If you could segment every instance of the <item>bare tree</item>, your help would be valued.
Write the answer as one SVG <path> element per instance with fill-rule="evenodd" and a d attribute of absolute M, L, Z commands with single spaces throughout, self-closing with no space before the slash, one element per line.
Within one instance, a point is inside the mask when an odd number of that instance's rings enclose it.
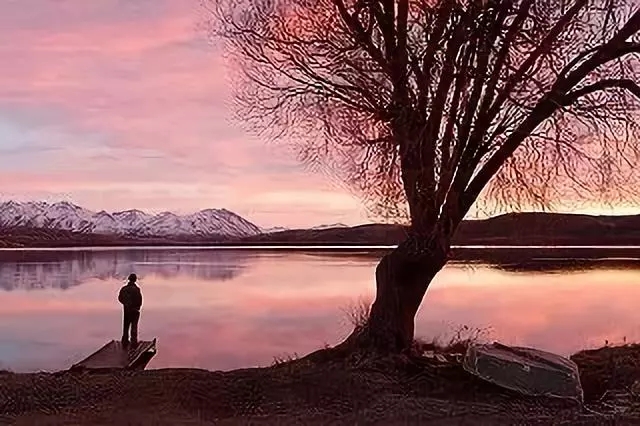
<path fill-rule="evenodd" d="M 608 202 L 636 196 L 634 167 L 638 159 L 636 122 L 639 104 L 640 5 L 634 0 L 219 0 L 208 6 L 215 15 L 213 33 L 224 38 L 242 78 L 236 88 L 242 119 L 274 138 L 285 137 L 299 144 L 302 160 L 322 164 L 359 189 L 372 208 L 406 212 L 411 224 L 406 240 L 381 260 L 376 270 L 377 293 L 367 324 L 356 329 L 340 347 L 392 352 L 404 350 L 413 341 L 415 316 L 431 280 L 447 262 L 452 234 L 481 194 L 511 206 L 548 207 L 566 196 L 592 196 Z"/>

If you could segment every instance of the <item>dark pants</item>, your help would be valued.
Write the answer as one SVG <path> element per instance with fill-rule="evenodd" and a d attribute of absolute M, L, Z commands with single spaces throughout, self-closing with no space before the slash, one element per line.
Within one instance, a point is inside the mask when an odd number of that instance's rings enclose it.
<path fill-rule="evenodd" d="M 138 332 L 138 324 L 140 316 L 140 312 L 136 310 L 129 310 L 125 309 L 123 317 L 123 329 L 122 342 L 129 342 L 129 327 L 131 330 L 131 341 L 137 342 Z"/>

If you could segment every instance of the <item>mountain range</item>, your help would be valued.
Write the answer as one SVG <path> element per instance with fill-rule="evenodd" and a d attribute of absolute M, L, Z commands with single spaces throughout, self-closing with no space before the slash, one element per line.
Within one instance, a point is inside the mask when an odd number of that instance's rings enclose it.
<path fill-rule="evenodd" d="M 46 202 L 25 202 L 7 201 L 0 204 L 0 228 L 29 228 L 62 230 L 85 234 L 137 237 L 210 237 L 214 236 L 239 238 L 262 233 L 260 228 L 238 215 L 225 209 L 208 209 L 187 215 L 179 215 L 169 212 L 153 215 L 134 209 L 109 213 L 105 211 L 95 212 L 65 201 L 50 204 Z"/>
<path fill-rule="evenodd" d="M 374 245 L 396 245 L 404 239 L 408 231 L 408 227 L 391 224 L 370 224 L 350 227 L 343 224 L 323 225 L 308 229 L 261 228 L 238 215 L 225 209 L 209 209 L 186 215 L 179 215 L 168 212 L 153 215 L 137 210 L 129 210 L 111 213 L 91 211 L 67 202 L 50 203 L 9 201 L 0 204 L 0 247 L 57 247 L 80 246 L 160 245 L 319 245 L 323 246 Z M 640 215 L 624 216 L 595 216 L 572 214 L 531 212 L 527 213 L 512 213 L 481 220 L 464 220 L 451 242 L 455 245 L 541 245 L 545 246 L 570 245 L 583 246 L 595 245 L 640 246 Z"/>

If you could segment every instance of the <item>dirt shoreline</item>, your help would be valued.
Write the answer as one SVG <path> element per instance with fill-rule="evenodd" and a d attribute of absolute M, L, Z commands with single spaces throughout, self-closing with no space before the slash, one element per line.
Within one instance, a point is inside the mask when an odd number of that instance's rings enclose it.
<path fill-rule="evenodd" d="M 183 368 L 111 373 L 73 373 L 66 371 L 51 373 L 0 373 L 0 423 L 22 425 L 132 425 L 339 424 L 443 424 L 492 424 L 640 424 L 640 401 L 635 390 L 640 379 L 640 345 L 627 346 L 580 352 L 572 357 L 580 368 L 585 394 L 586 409 L 570 402 L 540 398 L 527 398 L 509 392 L 475 378 L 455 364 L 439 366 L 429 359 L 400 357 L 359 361 L 315 363 L 305 359 L 286 362 L 270 367 L 217 372 Z"/>

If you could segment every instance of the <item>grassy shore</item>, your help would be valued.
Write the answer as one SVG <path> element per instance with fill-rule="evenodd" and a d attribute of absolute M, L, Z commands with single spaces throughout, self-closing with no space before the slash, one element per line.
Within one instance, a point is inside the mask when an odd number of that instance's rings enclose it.
<path fill-rule="evenodd" d="M 585 407 L 559 400 L 523 397 L 482 381 L 468 374 L 455 362 L 444 364 L 423 356 L 398 356 L 394 358 L 313 362 L 306 358 L 277 363 L 270 367 L 218 372 L 190 369 L 163 369 L 138 372 L 99 373 L 74 373 L 68 372 L 21 374 L 6 372 L 0 374 L 0 423 L 23 425 L 148 425 L 323 424 L 440 424 L 445 425 L 464 424 L 483 425 L 512 424 L 640 424 L 640 389 L 636 380 L 640 379 L 640 345 L 626 345 L 582 352 L 572 357 L 579 367 L 585 392 Z"/>

